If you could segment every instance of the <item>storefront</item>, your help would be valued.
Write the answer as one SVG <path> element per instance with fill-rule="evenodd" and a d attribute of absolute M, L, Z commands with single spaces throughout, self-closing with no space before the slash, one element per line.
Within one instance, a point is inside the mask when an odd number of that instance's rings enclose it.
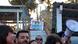
<path fill-rule="evenodd" d="M 22 22 L 24 21 L 20 20 L 23 18 L 20 16 L 23 16 L 23 8 L 22 10 L 23 6 L 21 5 L 15 5 L 13 6 L 0 6 L 0 23 L 11 26 L 15 31 L 21 29 L 22 29 L 22 27 L 23 23 Z"/>

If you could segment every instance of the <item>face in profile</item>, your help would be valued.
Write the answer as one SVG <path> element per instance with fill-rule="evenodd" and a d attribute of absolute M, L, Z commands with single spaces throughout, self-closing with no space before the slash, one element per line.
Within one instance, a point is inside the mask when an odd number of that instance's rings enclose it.
<path fill-rule="evenodd" d="M 14 38 L 15 40 L 14 35 L 14 34 L 10 32 L 9 32 L 7 37 L 6 38 L 7 44 L 14 44 Z"/>
<path fill-rule="evenodd" d="M 29 44 L 29 34 L 27 33 L 20 33 L 18 39 L 17 38 L 18 44 Z"/>

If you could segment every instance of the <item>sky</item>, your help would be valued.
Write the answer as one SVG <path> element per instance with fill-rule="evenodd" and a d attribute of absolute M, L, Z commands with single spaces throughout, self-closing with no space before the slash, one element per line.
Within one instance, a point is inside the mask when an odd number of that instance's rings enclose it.
<path fill-rule="evenodd" d="M 0 5 L 4 6 L 8 5 L 12 5 L 7 1 L 9 0 L 0 0 Z"/>
<path fill-rule="evenodd" d="M 0 5 L 6 6 L 7 5 L 12 5 L 7 1 L 9 0 L 0 0 Z M 65 0 L 53 0 L 54 3 L 54 1 L 61 2 Z"/>

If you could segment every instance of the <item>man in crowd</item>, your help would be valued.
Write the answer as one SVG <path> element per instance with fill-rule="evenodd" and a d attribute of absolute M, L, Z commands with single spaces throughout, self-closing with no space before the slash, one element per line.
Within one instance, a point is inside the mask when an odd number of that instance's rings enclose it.
<path fill-rule="evenodd" d="M 29 39 L 30 41 L 29 36 L 29 32 L 25 30 L 20 30 L 22 31 L 18 31 L 16 35 L 16 44 L 29 44 Z"/>

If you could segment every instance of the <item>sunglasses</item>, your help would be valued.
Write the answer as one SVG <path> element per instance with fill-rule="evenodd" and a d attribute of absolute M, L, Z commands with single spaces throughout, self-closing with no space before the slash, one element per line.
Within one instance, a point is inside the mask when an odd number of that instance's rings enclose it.
<path fill-rule="evenodd" d="M 42 41 L 42 38 L 36 38 L 36 40 L 38 40 Z"/>

